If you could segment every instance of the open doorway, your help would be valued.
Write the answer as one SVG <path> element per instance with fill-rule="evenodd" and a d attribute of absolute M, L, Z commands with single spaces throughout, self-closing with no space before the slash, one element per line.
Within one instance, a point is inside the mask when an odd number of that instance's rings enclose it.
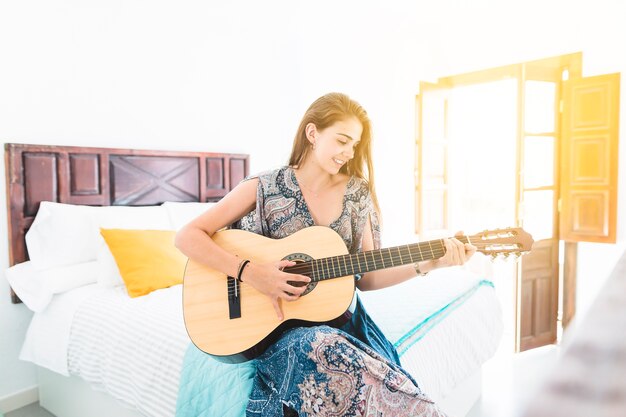
<path fill-rule="evenodd" d="M 509 227 L 516 224 L 517 130 L 517 80 L 511 78 L 495 81 L 459 86 L 448 91 L 447 129 L 449 148 L 448 152 L 449 198 L 449 228 L 453 231 L 461 230 L 471 233 Z M 499 261 L 492 264 L 492 278 L 498 298 L 503 309 L 503 334 L 501 350 L 514 352 L 516 322 L 515 305 L 516 263 Z"/>
<path fill-rule="evenodd" d="M 494 262 L 493 277 L 504 312 L 505 329 L 504 344 L 509 351 L 520 351 L 556 342 L 558 333 L 559 273 L 559 181 L 561 98 L 563 82 L 569 77 L 581 78 L 582 54 L 567 55 L 442 78 L 436 83 L 422 83 L 417 103 L 418 131 L 416 143 L 416 232 L 422 237 L 463 230 L 471 233 L 487 229 L 507 227 L 522 227 L 536 238 L 533 250 L 518 262 Z"/>

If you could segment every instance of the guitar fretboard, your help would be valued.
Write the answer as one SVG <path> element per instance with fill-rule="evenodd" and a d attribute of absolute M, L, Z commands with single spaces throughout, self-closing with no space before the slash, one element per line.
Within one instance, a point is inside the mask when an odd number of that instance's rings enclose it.
<path fill-rule="evenodd" d="M 399 246 L 345 255 L 316 259 L 285 268 L 284 271 L 308 276 L 315 282 L 340 277 L 368 272 L 442 257 L 446 252 L 443 239 L 435 240 Z M 468 243 L 467 237 L 460 237 L 459 240 L 464 243 Z"/>

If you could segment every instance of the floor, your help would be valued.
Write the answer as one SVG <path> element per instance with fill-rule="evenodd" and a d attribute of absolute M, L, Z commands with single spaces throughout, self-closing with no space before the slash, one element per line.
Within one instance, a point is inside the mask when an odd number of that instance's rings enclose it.
<path fill-rule="evenodd" d="M 513 355 L 497 355 L 483 365 L 483 396 L 466 417 L 521 417 L 527 405 L 542 385 L 553 366 L 557 361 L 561 347 L 554 345 L 550 345 Z"/>
<path fill-rule="evenodd" d="M 54 417 L 53 415 L 44 409 L 39 406 L 39 403 L 34 403 L 29 405 L 11 412 L 4 414 L 4 417 Z"/>
<path fill-rule="evenodd" d="M 553 345 L 549 345 L 514 355 L 497 354 L 494 358 L 483 365 L 483 396 L 466 417 L 521 417 L 523 411 L 535 392 L 540 388 L 543 381 L 558 357 L 560 347 Z M 34 403 L 20 409 L 5 414 L 5 417 L 55 417 L 40 407 L 38 403 Z"/>

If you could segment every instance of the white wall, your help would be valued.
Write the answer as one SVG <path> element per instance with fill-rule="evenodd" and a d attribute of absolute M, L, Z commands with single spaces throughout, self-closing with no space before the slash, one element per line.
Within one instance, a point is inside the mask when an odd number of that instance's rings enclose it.
<path fill-rule="evenodd" d="M 624 49 L 626 8 L 620 0 L 572 1 L 394 1 L 245 1 L 224 2 L 192 1 L 0 0 L 0 140 L 6 142 L 185 150 L 200 150 L 250 153 L 253 173 L 285 163 L 295 129 L 304 110 L 315 98 L 329 91 L 344 91 L 365 105 L 374 123 L 377 184 L 385 218 L 386 242 L 402 242 L 413 238 L 413 173 L 414 99 L 420 80 L 578 51 L 584 52 L 584 73 L 626 72 Z M 16 359 L 30 314 L 24 306 L 9 304 L 8 284 L 0 279 L 0 398 L 37 384 L 32 367 Z M 624 246 L 626 224 L 621 220 L 619 245 L 581 245 L 581 286 L 596 287 Z M 0 239 L 0 269 L 7 267 L 7 238 Z M 622 169 L 620 195 L 624 203 L 626 175 Z M 594 265 L 596 255 L 605 259 L 596 273 Z M 1 221 L 0 236 L 6 236 L 6 221 Z M 0 204 L 0 217 L 6 218 L 5 204 Z M 0 199 L 4 199 L 4 182 L 0 182 Z M 623 168 L 626 148 L 622 146 L 621 159 Z M 626 122 L 623 104 L 622 125 Z"/>

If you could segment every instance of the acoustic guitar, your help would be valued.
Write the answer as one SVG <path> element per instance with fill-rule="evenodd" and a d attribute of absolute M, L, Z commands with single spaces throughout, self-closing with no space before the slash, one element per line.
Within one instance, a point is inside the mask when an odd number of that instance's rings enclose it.
<path fill-rule="evenodd" d="M 285 319 L 280 323 L 269 298 L 249 285 L 203 264 L 189 260 L 186 266 L 183 284 L 183 307 L 186 329 L 192 341 L 198 348 L 223 362 L 238 363 L 258 357 L 283 331 L 295 326 L 310 326 L 324 324 L 340 327 L 350 318 L 349 308 L 355 291 L 354 275 L 441 257 L 445 254 L 444 240 L 435 240 L 353 254 L 349 254 L 342 238 L 329 227 L 313 226 L 301 230 L 283 239 L 272 239 L 253 233 L 234 229 L 219 231 L 211 238 L 226 251 L 255 263 L 275 262 L 282 259 L 296 261 L 296 265 L 286 267 L 284 271 L 308 276 L 312 279 L 302 296 L 292 303 L 279 300 Z M 465 243 L 470 242 L 482 253 L 493 256 L 514 254 L 519 255 L 530 250 L 534 239 L 520 227 L 482 232 L 476 235 L 457 238 Z"/>

